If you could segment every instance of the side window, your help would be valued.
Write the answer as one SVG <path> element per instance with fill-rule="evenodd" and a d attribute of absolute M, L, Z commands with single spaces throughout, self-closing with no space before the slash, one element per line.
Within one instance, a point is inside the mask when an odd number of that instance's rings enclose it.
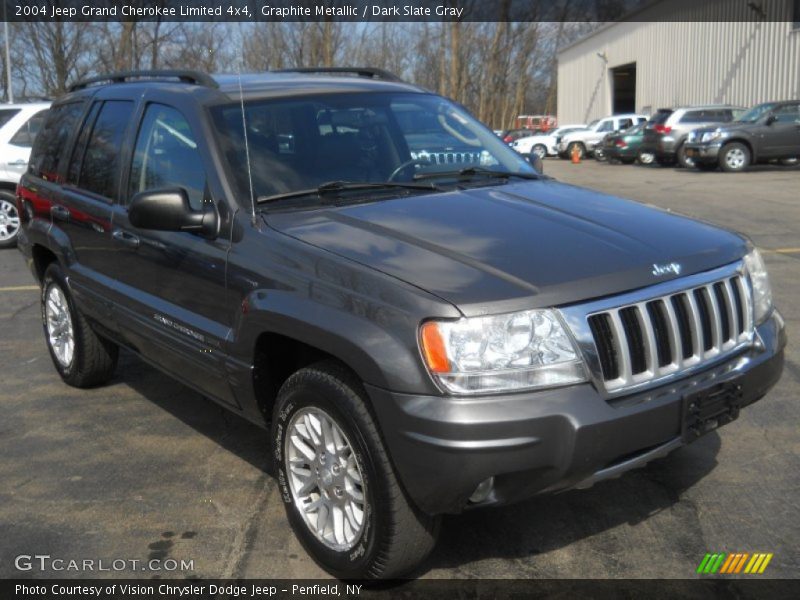
<path fill-rule="evenodd" d="M 7 123 L 15 116 L 20 112 L 20 109 L 0 109 L 0 127 L 4 126 Z"/>
<path fill-rule="evenodd" d="M 32 147 L 36 136 L 42 125 L 45 119 L 47 110 L 35 114 L 18 130 L 10 140 L 10 144 L 28 148 Z"/>
<path fill-rule="evenodd" d="M 94 123 L 82 160 L 78 185 L 83 189 L 107 198 L 114 198 L 119 169 L 119 163 L 120 151 L 126 127 L 133 111 L 133 101 L 114 101 L 104 102 Z"/>
<path fill-rule="evenodd" d="M 597 132 L 608 132 L 613 130 L 614 124 L 613 120 L 609 120 L 607 121 L 601 122 L 597 130 Z"/>
<path fill-rule="evenodd" d="M 72 155 L 67 169 L 66 182 L 70 184 L 77 185 L 80 176 L 81 162 L 89 136 L 92 131 L 92 127 L 103 102 L 95 102 L 92 106 L 84 122 L 73 149 Z"/>
<path fill-rule="evenodd" d="M 34 142 L 28 171 L 33 175 L 48 180 L 55 180 L 57 176 L 58 165 L 64 148 L 83 111 L 83 102 L 74 102 L 57 106 L 48 111 L 41 131 Z"/>
<path fill-rule="evenodd" d="M 683 116 L 679 119 L 681 123 L 700 123 L 704 122 L 706 116 L 703 111 L 699 110 L 691 110 L 685 112 Z"/>
<path fill-rule="evenodd" d="M 788 104 L 778 107 L 774 112 L 775 117 L 776 115 L 778 123 L 800 123 L 800 104 Z"/>
<path fill-rule="evenodd" d="M 164 105 L 150 104 L 145 113 L 137 138 L 130 174 L 129 197 L 141 191 L 163 188 L 176 187 L 184 188 L 188 194 L 192 208 L 198 210 L 202 209 L 206 179 L 205 171 L 195 138 L 185 117 L 175 109 Z"/>
<path fill-rule="evenodd" d="M 633 125 L 633 120 L 629 118 L 624 118 L 619 121 L 619 125 L 618 129 L 619 131 L 623 131 L 629 128 Z"/>

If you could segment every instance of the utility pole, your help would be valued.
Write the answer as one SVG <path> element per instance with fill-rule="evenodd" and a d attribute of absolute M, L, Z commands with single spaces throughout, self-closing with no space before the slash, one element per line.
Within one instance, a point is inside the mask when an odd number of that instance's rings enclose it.
<path fill-rule="evenodd" d="M 11 71 L 10 52 L 9 29 L 6 12 L 6 0 L 1 0 L 3 9 L 4 40 L 5 44 L 6 83 L 7 89 L 8 103 L 14 103 L 13 95 Z"/>

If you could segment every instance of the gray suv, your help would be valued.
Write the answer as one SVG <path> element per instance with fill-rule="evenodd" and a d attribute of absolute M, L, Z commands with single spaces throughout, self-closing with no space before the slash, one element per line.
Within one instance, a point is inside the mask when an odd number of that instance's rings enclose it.
<path fill-rule="evenodd" d="M 691 219 L 546 178 L 459 105 L 375 69 L 218 76 L 182 71 L 116 73 L 79 83 L 49 111 L 16 194 L 22 223 L 18 245 L 41 289 L 42 332 L 55 368 L 67 385 L 97 386 L 111 379 L 122 347 L 263 429 L 288 521 L 311 557 L 339 578 L 395 577 L 413 570 L 434 547 L 440 515 L 519 501 L 537 494 L 586 487 L 667 454 L 730 421 L 766 394 L 781 376 L 786 339 L 783 319 L 773 305 L 765 264 L 748 238 Z"/>
<path fill-rule="evenodd" d="M 694 166 L 694 161 L 685 153 L 685 144 L 688 134 L 694 129 L 711 125 L 729 123 L 745 112 L 745 108 L 728 105 L 708 105 L 700 106 L 681 107 L 673 109 L 659 109 L 650 119 L 645 127 L 643 147 L 653 152 L 659 164 L 672 164 L 676 162 L 681 166 L 689 168 Z"/>

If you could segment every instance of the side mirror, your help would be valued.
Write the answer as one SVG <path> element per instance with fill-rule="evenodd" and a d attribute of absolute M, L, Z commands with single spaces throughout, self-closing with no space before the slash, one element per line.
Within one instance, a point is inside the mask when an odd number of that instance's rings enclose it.
<path fill-rule="evenodd" d="M 765 125 L 769 126 L 778 121 L 778 117 L 776 115 L 772 114 L 770 115 L 769 115 L 765 121 Z"/>
<path fill-rule="evenodd" d="M 541 156 L 534 154 L 530 154 L 525 157 L 527 161 L 531 164 L 538 174 L 543 174 L 544 172 L 543 165 L 543 161 Z"/>
<path fill-rule="evenodd" d="M 194 232 L 208 238 L 214 238 L 217 233 L 218 221 L 216 213 L 213 209 L 202 211 L 195 211 L 191 207 L 187 193 L 182 187 L 140 192 L 134 196 L 129 207 L 129 221 L 136 228 L 163 231 L 181 231 Z"/>

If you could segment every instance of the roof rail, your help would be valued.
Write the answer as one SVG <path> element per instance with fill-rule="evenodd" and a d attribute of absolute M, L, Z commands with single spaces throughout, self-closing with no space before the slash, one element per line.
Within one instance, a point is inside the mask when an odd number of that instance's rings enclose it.
<path fill-rule="evenodd" d="M 121 83 L 145 79 L 177 79 L 183 83 L 198 85 L 214 88 L 218 87 L 217 82 L 207 74 L 192 70 L 132 70 L 128 71 L 115 72 L 81 80 L 68 88 L 69 93 L 75 91 L 86 88 L 93 84 L 108 83 Z"/>
<path fill-rule="evenodd" d="M 307 73 L 311 74 L 315 73 L 324 74 L 353 74 L 359 77 L 378 79 L 389 81 L 400 82 L 403 80 L 396 75 L 383 69 L 368 67 L 300 67 L 302 68 L 283 69 L 270 71 L 274 73 Z"/>

